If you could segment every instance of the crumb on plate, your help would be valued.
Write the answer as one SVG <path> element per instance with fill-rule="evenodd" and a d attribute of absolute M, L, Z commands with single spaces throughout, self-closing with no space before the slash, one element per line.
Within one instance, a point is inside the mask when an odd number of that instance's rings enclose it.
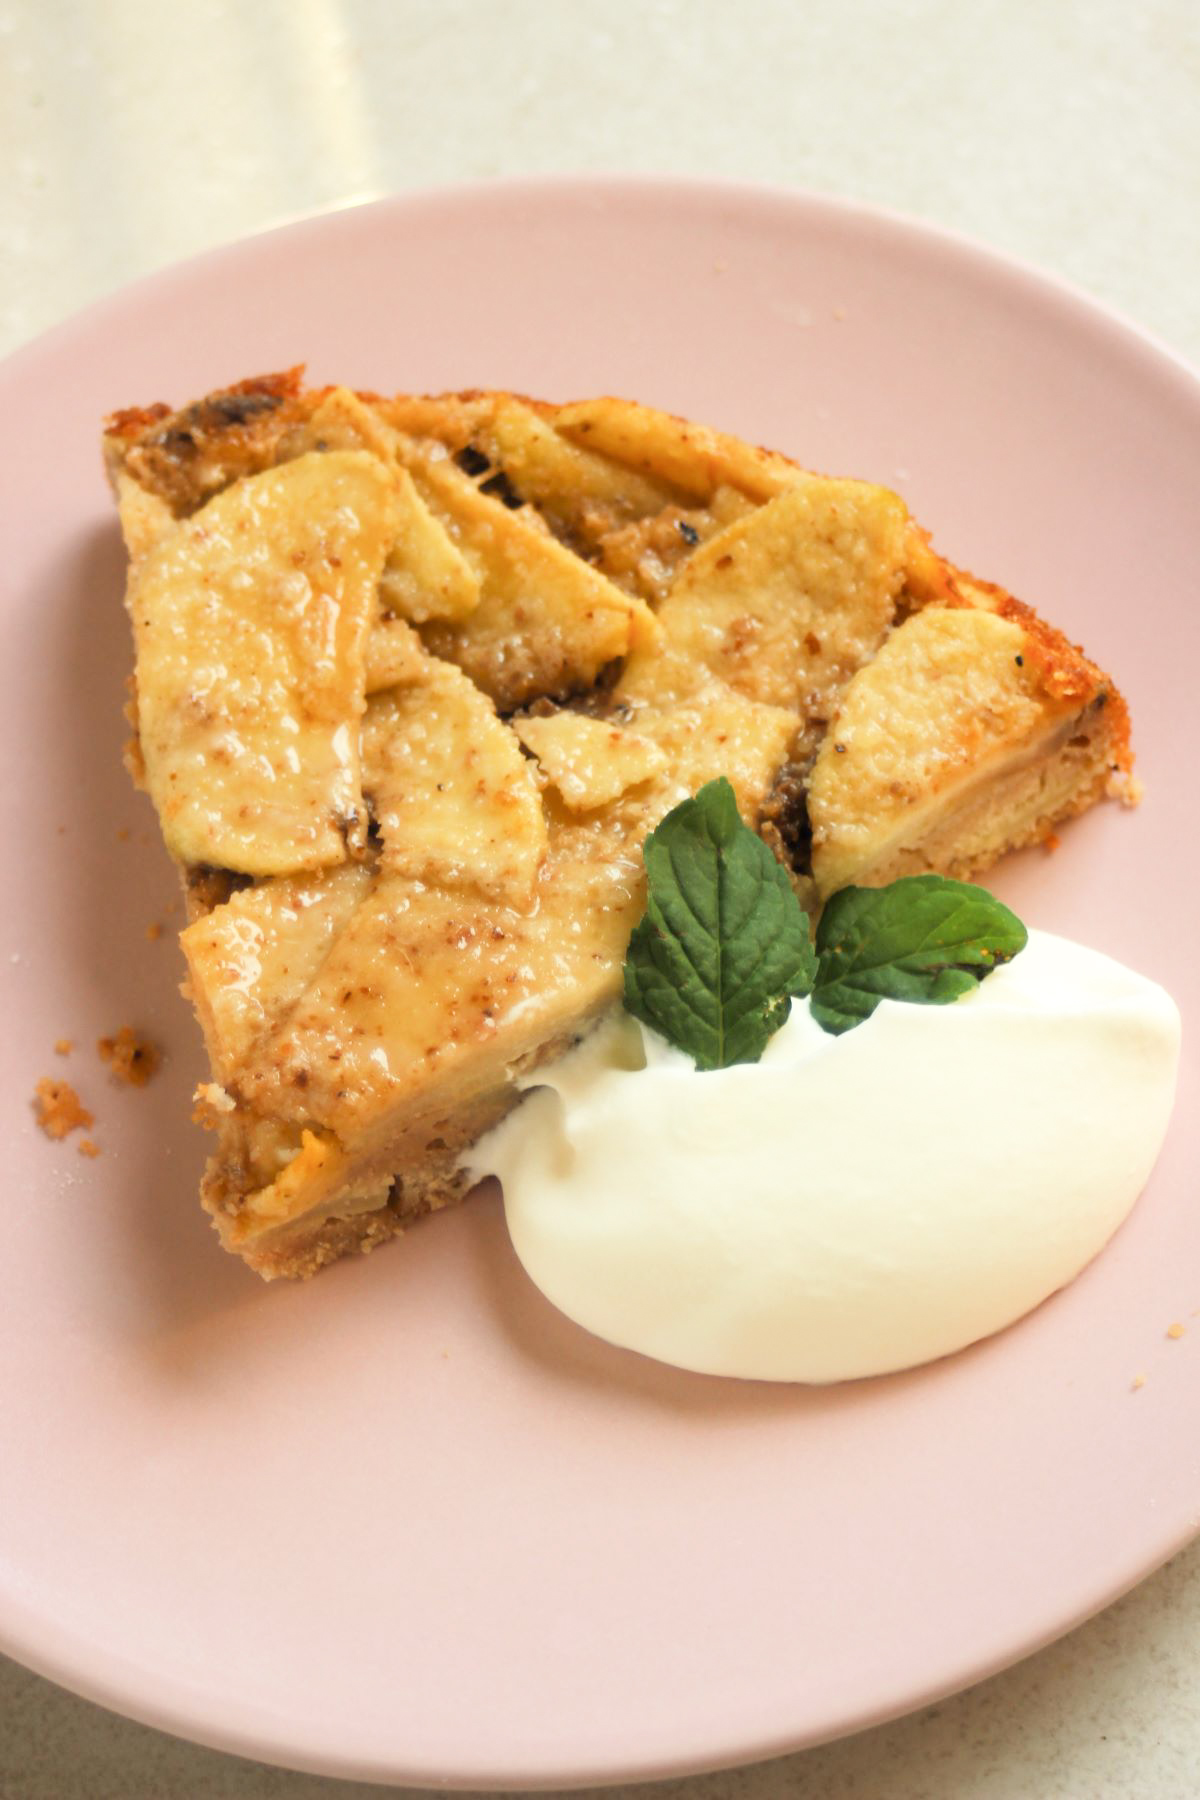
<path fill-rule="evenodd" d="M 114 1037 L 101 1037 L 96 1045 L 101 1059 L 109 1065 L 112 1074 L 122 1082 L 135 1086 L 144 1086 L 156 1072 L 161 1055 L 153 1043 L 137 1034 L 132 1027 L 125 1025 L 120 1028 Z"/>
<path fill-rule="evenodd" d="M 156 941 L 162 937 L 164 928 L 161 922 L 155 921 L 147 925 L 145 935 L 148 941 Z"/>
<path fill-rule="evenodd" d="M 1139 1390 L 1145 1386 L 1147 1378 L 1144 1373 L 1140 1373 L 1134 1376 L 1131 1385 L 1134 1391 Z"/>
<path fill-rule="evenodd" d="M 82 1138 L 77 1146 L 80 1154 L 90 1158 L 98 1157 L 101 1153 L 100 1146 L 90 1137 Z"/>
<path fill-rule="evenodd" d="M 1186 1334 L 1186 1328 L 1180 1321 L 1175 1321 L 1168 1326 L 1166 1334 L 1169 1339 L 1176 1340 L 1180 1339 Z"/>
<path fill-rule="evenodd" d="M 61 1037 L 54 1043 L 54 1053 L 60 1056 L 66 1056 L 71 1053 L 74 1046 L 72 1039 L 65 1037 Z"/>
<path fill-rule="evenodd" d="M 81 1102 L 74 1088 L 67 1082 L 54 1078 L 44 1077 L 37 1082 L 35 1092 L 38 1125 L 51 1138 L 61 1140 L 74 1130 L 91 1126 L 94 1121 L 93 1115 Z"/>

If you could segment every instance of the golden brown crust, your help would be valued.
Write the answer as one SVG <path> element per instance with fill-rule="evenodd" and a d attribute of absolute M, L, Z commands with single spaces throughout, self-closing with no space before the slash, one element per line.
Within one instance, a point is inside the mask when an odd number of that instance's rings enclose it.
<path fill-rule="evenodd" d="M 423 1179 L 406 1187 L 399 1178 L 387 1203 L 373 1211 L 324 1221 L 320 1225 L 296 1232 L 289 1238 L 243 1253 L 248 1265 L 264 1279 L 309 1279 L 328 1264 L 348 1254 L 367 1254 L 405 1231 L 407 1226 L 435 1211 L 462 1202 L 471 1186 L 460 1170 L 448 1176 Z"/>
<path fill-rule="evenodd" d="M 272 466 L 278 441 L 306 410 L 311 400 L 303 394 L 303 365 L 281 373 L 249 378 L 208 395 L 173 413 L 159 403 L 147 408 L 124 409 L 109 416 L 104 429 L 110 469 L 124 467 L 144 488 L 167 502 L 177 517 L 186 516 L 238 477 Z"/>
<path fill-rule="evenodd" d="M 104 420 L 104 435 L 115 444 L 132 445 L 146 435 L 171 414 L 171 408 L 165 403 L 155 403 L 149 406 L 118 409 Z"/>
<path fill-rule="evenodd" d="M 951 590 L 959 604 L 985 604 L 1000 617 L 1018 624 L 1026 635 L 1027 653 L 1038 668 L 1046 692 L 1057 701 L 1084 706 L 1097 705 L 1105 709 L 1106 744 L 1114 775 L 1129 776 L 1133 769 L 1132 725 L 1127 702 L 1110 677 L 1077 645 L 1028 606 L 999 585 L 946 565 Z"/>
<path fill-rule="evenodd" d="M 373 1202 L 342 1216 L 316 1213 L 271 1231 L 244 1232 L 245 1170 L 226 1150 L 211 1158 L 201 1185 L 201 1200 L 226 1248 L 234 1249 L 263 1278 L 307 1278 L 338 1257 L 355 1251 L 369 1252 L 417 1220 L 462 1200 L 473 1184 L 460 1165 L 458 1151 L 433 1150 L 401 1172 L 379 1176 L 372 1196 L 369 1177 L 360 1176 L 354 1186 Z M 468 1134 L 471 1141 L 513 1103 L 511 1095 L 491 1107 Z"/>

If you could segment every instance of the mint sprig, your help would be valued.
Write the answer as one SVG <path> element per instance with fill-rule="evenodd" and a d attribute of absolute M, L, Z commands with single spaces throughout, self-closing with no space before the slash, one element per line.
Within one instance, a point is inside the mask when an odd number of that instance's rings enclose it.
<path fill-rule="evenodd" d="M 761 839 L 742 822 L 731 783 L 719 777 L 667 814 L 643 845 L 648 882 L 647 911 L 632 933 L 625 965 L 625 1003 L 628 1010 L 690 1056 L 705 1071 L 758 1060 L 771 1036 L 787 1019 L 792 995 L 809 993 L 817 967 L 807 919 L 781 866 Z"/>
<path fill-rule="evenodd" d="M 991 894 L 977 886 L 931 874 L 901 878 L 882 888 L 849 887 L 834 894 L 826 904 L 816 934 L 818 969 L 811 1000 L 812 1015 L 827 1032 L 842 1033 L 865 1021 L 884 998 L 927 1004 L 952 1002 L 1025 947 L 1028 932 L 1018 918 Z"/>
<path fill-rule="evenodd" d="M 631 935 L 624 970 L 625 1007 L 708 1071 L 759 1059 L 770 1037 L 785 1023 L 793 998 L 811 994 L 812 1015 L 825 1030 L 838 1035 L 865 1021 L 884 998 L 927 1004 L 951 1002 L 1025 947 L 1027 934 L 1020 920 L 983 888 L 933 875 L 902 878 L 882 889 L 847 887 L 828 900 L 812 945 L 808 920 L 783 869 L 756 833 L 741 820 L 732 786 L 720 777 L 668 813 L 643 845 L 648 885 L 646 913 Z"/>

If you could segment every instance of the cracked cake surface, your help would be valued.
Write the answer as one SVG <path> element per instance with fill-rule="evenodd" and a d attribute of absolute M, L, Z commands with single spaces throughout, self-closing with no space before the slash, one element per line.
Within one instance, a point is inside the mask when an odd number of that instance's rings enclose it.
<path fill-rule="evenodd" d="M 557 406 L 495 392 L 389 397 L 305 386 L 295 370 L 246 381 L 174 411 L 162 404 L 113 414 L 103 444 L 130 558 L 127 602 L 135 648 L 130 769 L 150 794 L 187 891 L 186 978 L 212 1063 L 196 1112 L 217 1134 L 201 1194 L 224 1244 L 264 1276 L 303 1275 L 463 1196 L 462 1152 L 516 1101 L 515 1079 L 574 1043 L 619 995 L 625 945 L 643 905 L 641 842 L 673 804 L 722 774 L 812 910 L 837 888 L 929 869 L 968 877 L 1108 795 L 1132 798 L 1128 713 L 1112 681 L 1077 648 L 1005 591 L 948 565 L 895 494 L 866 482 L 815 475 L 781 455 L 632 402 L 608 398 Z"/>

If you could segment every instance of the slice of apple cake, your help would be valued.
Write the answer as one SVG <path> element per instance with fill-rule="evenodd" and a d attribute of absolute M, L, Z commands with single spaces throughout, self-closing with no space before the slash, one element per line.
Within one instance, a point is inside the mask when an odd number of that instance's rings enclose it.
<path fill-rule="evenodd" d="M 212 1067 L 199 1110 L 218 1135 L 202 1191 L 223 1243 L 265 1276 L 308 1274 L 349 1249 L 369 1249 L 414 1217 L 462 1197 L 461 1153 L 514 1102 L 516 1077 L 573 1043 L 618 996 L 625 944 L 642 907 L 641 842 L 672 804 L 722 774 L 811 907 L 840 887 L 928 869 L 968 876 L 1108 794 L 1130 795 L 1127 709 L 1109 678 L 1012 597 L 947 565 L 893 493 L 859 481 L 825 478 L 710 429 L 614 398 L 557 407 L 498 392 L 395 398 L 305 387 L 294 372 L 243 382 L 182 409 L 125 410 L 108 420 L 104 445 L 131 562 L 127 598 L 136 652 L 130 768 L 151 794 L 189 899 L 182 945 Z"/>

